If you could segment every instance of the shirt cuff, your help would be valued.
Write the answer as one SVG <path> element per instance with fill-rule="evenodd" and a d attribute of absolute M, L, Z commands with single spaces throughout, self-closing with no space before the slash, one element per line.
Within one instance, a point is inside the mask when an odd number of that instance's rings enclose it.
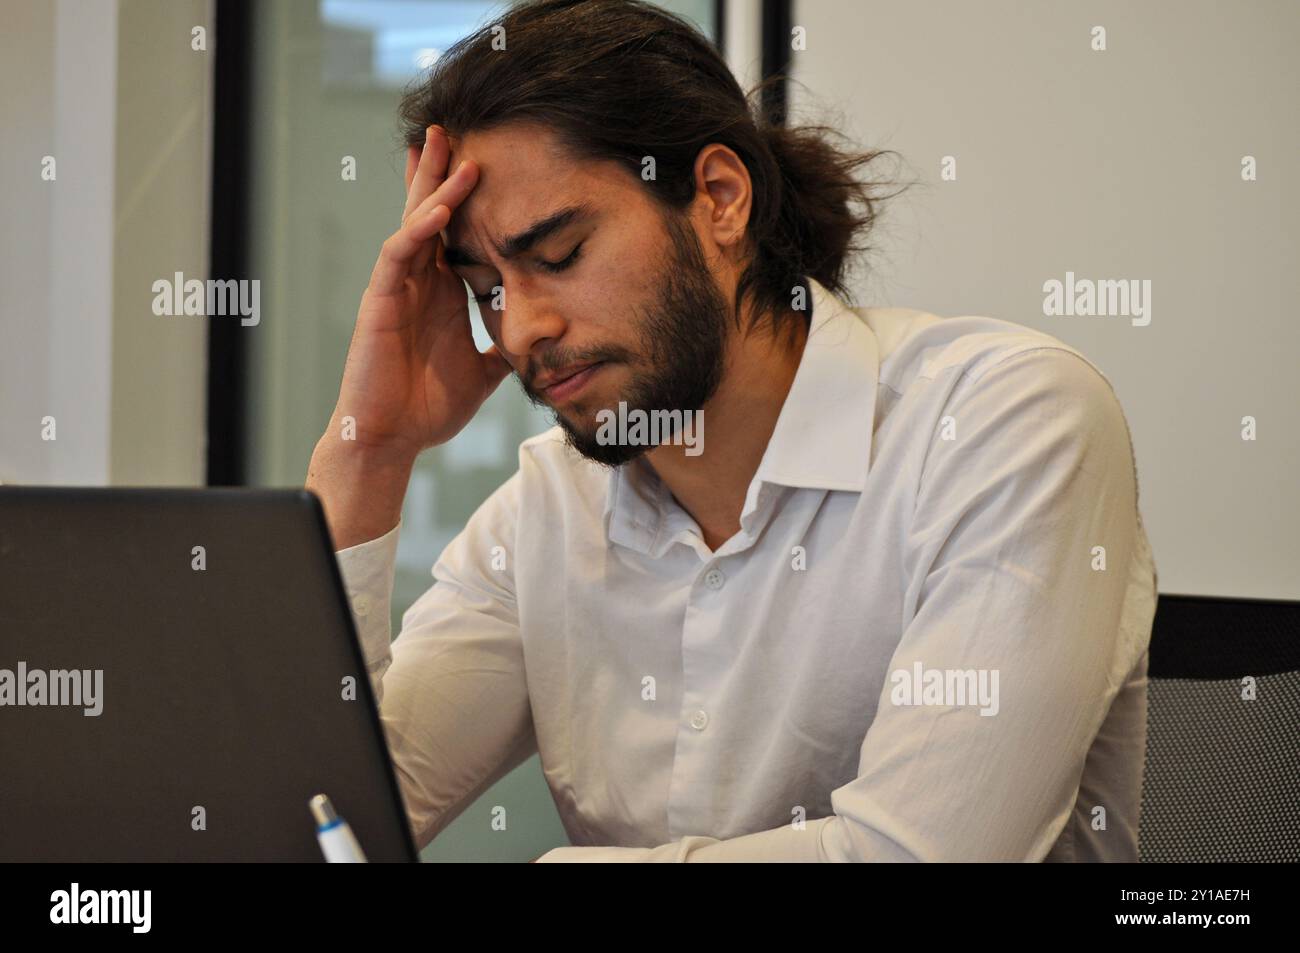
<path fill-rule="evenodd" d="M 352 610 L 358 636 L 367 664 L 371 666 L 390 655 L 391 621 L 390 609 L 394 582 L 399 531 L 401 527 L 400 520 L 394 528 L 382 536 L 336 552 L 336 558 Z"/>
<path fill-rule="evenodd" d="M 536 863 L 626 862 L 641 862 L 647 860 L 654 848 L 624 847 L 584 847 L 566 846 L 553 849 L 537 858 Z"/>
<path fill-rule="evenodd" d="M 850 855 L 845 850 L 832 851 L 824 843 L 832 833 L 841 836 L 845 822 L 835 814 L 809 821 L 799 829 L 790 824 L 780 827 L 724 840 L 704 835 L 686 835 L 673 842 L 649 848 L 606 846 L 556 848 L 538 858 L 536 862 L 632 862 L 655 863 L 708 862 L 749 863 L 772 862 L 823 862 Z"/>

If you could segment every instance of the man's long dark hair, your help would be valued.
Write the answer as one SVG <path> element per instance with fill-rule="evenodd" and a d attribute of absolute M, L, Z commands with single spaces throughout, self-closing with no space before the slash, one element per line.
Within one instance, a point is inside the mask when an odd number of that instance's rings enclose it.
<path fill-rule="evenodd" d="M 738 315 L 747 296 L 753 296 L 755 328 L 767 320 L 776 333 L 790 316 L 793 290 L 806 275 L 847 298 L 846 271 L 854 254 L 870 249 L 864 241 L 878 213 L 875 186 L 858 180 L 855 172 L 884 152 L 840 151 L 827 141 L 836 131 L 822 124 L 788 129 L 755 114 L 763 84 L 747 97 L 714 46 L 689 21 L 640 0 L 533 0 L 516 6 L 450 47 L 405 94 L 399 109 L 402 142 L 419 146 L 429 125 L 438 124 L 454 137 L 515 122 L 532 122 L 549 129 L 573 155 L 622 162 L 666 211 L 681 212 L 694 197 L 694 162 L 702 147 L 718 142 L 732 149 L 748 167 L 753 194 L 745 244 L 749 260 L 735 295 Z M 650 180 L 642 176 L 644 157 L 653 157 L 656 175 Z"/>

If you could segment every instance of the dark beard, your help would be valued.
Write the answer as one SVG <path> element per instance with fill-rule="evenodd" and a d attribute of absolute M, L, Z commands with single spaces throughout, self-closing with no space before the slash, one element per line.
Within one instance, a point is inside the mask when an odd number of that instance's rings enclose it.
<path fill-rule="evenodd" d="M 731 318 L 729 305 L 710 273 L 697 236 L 684 217 L 668 211 L 664 216 L 671 252 L 659 279 L 660 293 L 649 314 L 640 323 L 641 354 L 648 356 L 651 370 L 634 375 L 624 399 L 628 411 L 699 411 L 714 394 L 723 376 L 726 341 Z M 652 449 L 650 444 L 623 445 L 597 442 L 597 428 L 581 429 L 557 410 L 552 413 L 565 433 L 567 444 L 588 459 L 608 467 L 624 465 Z M 636 356 L 619 347 L 585 353 L 578 359 L 584 362 L 606 360 L 630 363 Z M 549 406 L 520 379 L 526 396 L 536 406 Z M 660 433 L 661 443 L 676 435 Z"/>

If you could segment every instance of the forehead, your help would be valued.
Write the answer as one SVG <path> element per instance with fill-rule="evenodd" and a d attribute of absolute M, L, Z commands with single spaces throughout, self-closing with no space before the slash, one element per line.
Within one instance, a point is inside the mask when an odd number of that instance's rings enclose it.
<path fill-rule="evenodd" d="M 639 184 L 614 163 L 574 157 L 548 129 L 533 125 L 516 124 L 485 131 L 475 131 L 452 141 L 448 170 L 454 170 L 460 161 L 471 158 L 479 168 L 478 181 L 444 232 L 452 243 L 486 251 L 485 237 L 500 238 L 524 229 L 559 208 L 584 202 L 599 207 L 636 200 Z"/>

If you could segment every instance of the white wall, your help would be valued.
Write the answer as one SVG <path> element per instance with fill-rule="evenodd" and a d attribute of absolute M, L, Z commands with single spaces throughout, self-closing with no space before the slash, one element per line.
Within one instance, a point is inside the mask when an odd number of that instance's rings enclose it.
<path fill-rule="evenodd" d="M 723 48 L 728 64 L 743 89 L 746 93 L 762 79 L 762 43 L 761 0 L 718 0 L 725 5 Z"/>
<path fill-rule="evenodd" d="M 1141 506 L 1155 554 L 1161 591 L 1300 599 L 1300 375 L 1300 323 L 1295 314 L 1300 238 L 1297 186 L 1300 4 L 1278 0 L 1234 4 L 1197 0 L 1063 4 L 1013 2 L 796 0 L 793 21 L 806 30 L 807 49 L 794 52 L 793 120 L 842 116 L 845 130 L 864 146 L 898 150 L 908 165 L 881 160 L 880 171 L 925 181 L 896 201 L 878 233 L 874 271 L 857 283 L 860 303 L 914 306 L 945 315 L 986 314 L 1039 328 L 1082 350 L 1101 366 L 1118 391 L 1132 428 L 1139 468 Z M 1124 316 L 1044 316 L 1043 283 L 1068 272 L 1090 279 L 1151 279 L 1151 321 L 1143 328 Z M 1249 154 L 1258 161 L 1258 181 L 1243 182 L 1240 161 Z M 1257 418 L 1257 440 L 1241 440 L 1241 418 Z M 945 156 L 956 157 L 956 181 L 939 178 Z M 1106 29 L 1107 51 L 1093 52 L 1091 29 Z"/>

